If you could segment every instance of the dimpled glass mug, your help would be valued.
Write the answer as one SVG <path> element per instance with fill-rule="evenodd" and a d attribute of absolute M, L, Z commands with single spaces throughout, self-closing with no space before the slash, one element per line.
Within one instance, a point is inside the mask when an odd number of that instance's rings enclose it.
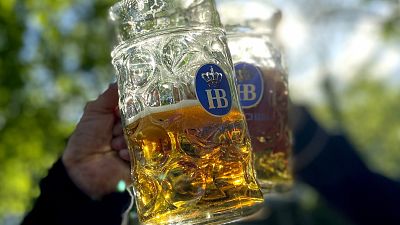
<path fill-rule="evenodd" d="M 117 29 L 118 44 L 112 52 L 113 64 L 116 69 L 120 98 L 119 103 L 124 130 L 130 151 L 133 187 L 139 219 L 143 224 L 219 224 L 233 221 L 257 211 L 263 203 L 262 194 L 255 178 L 251 144 L 244 115 L 240 107 L 233 76 L 233 67 L 214 1 L 210 0 L 124 0 L 114 5 L 110 10 L 110 17 Z"/>

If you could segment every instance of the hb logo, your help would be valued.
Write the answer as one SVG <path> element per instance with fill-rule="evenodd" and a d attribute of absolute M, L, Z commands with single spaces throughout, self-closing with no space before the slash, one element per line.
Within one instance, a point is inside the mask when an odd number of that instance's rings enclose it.
<path fill-rule="evenodd" d="M 228 114 L 231 108 L 232 104 L 232 98 L 229 83 L 223 70 L 218 66 L 214 64 L 206 64 L 199 69 L 196 75 L 196 92 L 198 99 L 205 110 L 211 114 L 217 116 L 222 116 Z"/>
<path fill-rule="evenodd" d="M 208 100 L 209 108 L 209 109 L 213 109 L 217 108 L 220 109 L 228 107 L 229 102 L 226 96 L 227 95 L 225 90 L 223 89 L 213 89 L 209 90 L 206 90 Z M 217 102 L 216 103 L 216 104 L 213 103 Z"/>
<path fill-rule="evenodd" d="M 238 84 L 237 87 L 238 87 L 239 97 L 241 101 L 253 101 L 257 99 L 256 86 L 257 85 L 249 84 Z"/>
<path fill-rule="evenodd" d="M 242 108 L 251 108 L 256 106 L 261 100 L 263 96 L 264 88 L 264 83 L 262 74 L 260 70 L 255 66 L 251 64 L 245 63 L 239 63 L 235 65 L 235 70 L 237 81 L 237 86 L 240 102 Z"/>

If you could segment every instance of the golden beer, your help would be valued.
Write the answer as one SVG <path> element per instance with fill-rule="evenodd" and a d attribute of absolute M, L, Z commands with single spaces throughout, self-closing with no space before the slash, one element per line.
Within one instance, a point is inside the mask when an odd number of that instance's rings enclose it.
<path fill-rule="evenodd" d="M 214 116 L 205 111 L 197 100 L 185 100 L 176 104 L 146 109 L 137 115 L 126 127 L 125 132 L 129 147 L 132 164 L 132 175 L 138 213 L 140 221 L 146 224 L 200 224 L 207 220 L 207 224 L 220 223 L 241 218 L 252 213 L 258 209 L 255 205 L 263 202 L 263 198 L 255 179 L 252 164 L 252 155 L 250 139 L 248 137 L 245 119 L 243 114 L 238 108 L 233 108 L 227 115 L 219 117 Z"/>

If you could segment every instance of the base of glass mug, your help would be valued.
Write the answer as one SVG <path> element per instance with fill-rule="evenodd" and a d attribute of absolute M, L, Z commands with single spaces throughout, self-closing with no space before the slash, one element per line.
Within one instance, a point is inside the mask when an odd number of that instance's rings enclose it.
<path fill-rule="evenodd" d="M 275 181 L 265 180 L 267 181 L 258 180 L 262 192 L 264 196 L 269 194 L 272 193 L 286 193 L 290 192 L 293 188 L 293 181 L 291 180 L 285 180 Z"/>
<path fill-rule="evenodd" d="M 206 206 L 203 208 L 200 207 L 196 209 L 188 211 L 171 211 L 171 212 L 149 220 L 141 223 L 147 225 L 165 224 L 174 225 L 178 225 L 194 224 L 198 225 L 205 224 L 225 224 L 235 222 L 255 213 L 261 209 L 263 205 L 263 200 L 258 198 L 247 198 L 246 200 L 242 199 L 228 202 L 224 202 L 223 204 L 218 204 Z"/>

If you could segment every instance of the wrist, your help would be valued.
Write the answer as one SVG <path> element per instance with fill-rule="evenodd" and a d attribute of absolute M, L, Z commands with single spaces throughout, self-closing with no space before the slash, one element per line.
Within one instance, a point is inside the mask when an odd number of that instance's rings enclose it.
<path fill-rule="evenodd" d="M 100 200 L 95 200 L 84 192 L 75 183 L 68 174 L 66 166 L 63 164 L 63 160 L 59 160 L 54 165 L 46 178 L 42 180 L 40 187 L 41 187 L 41 194 L 42 202 L 46 202 L 47 208 L 43 211 L 48 211 L 49 215 L 51 214 L 53 218 L 63 220 L 62 222 L 54 224 L 74 224 L 78 221 L 86 221 L 88 222 L 78 224 L 94 224 L 94 221 L 99 221 L 95 224 L 116 224 L 115 221 L 120 221 L 123 213 L 129 206 L 131 198 L 128 192 L 110 194 L 105 196 Z M 113 221 L 115 222 L 107 222 L 105 221 Z"/>

